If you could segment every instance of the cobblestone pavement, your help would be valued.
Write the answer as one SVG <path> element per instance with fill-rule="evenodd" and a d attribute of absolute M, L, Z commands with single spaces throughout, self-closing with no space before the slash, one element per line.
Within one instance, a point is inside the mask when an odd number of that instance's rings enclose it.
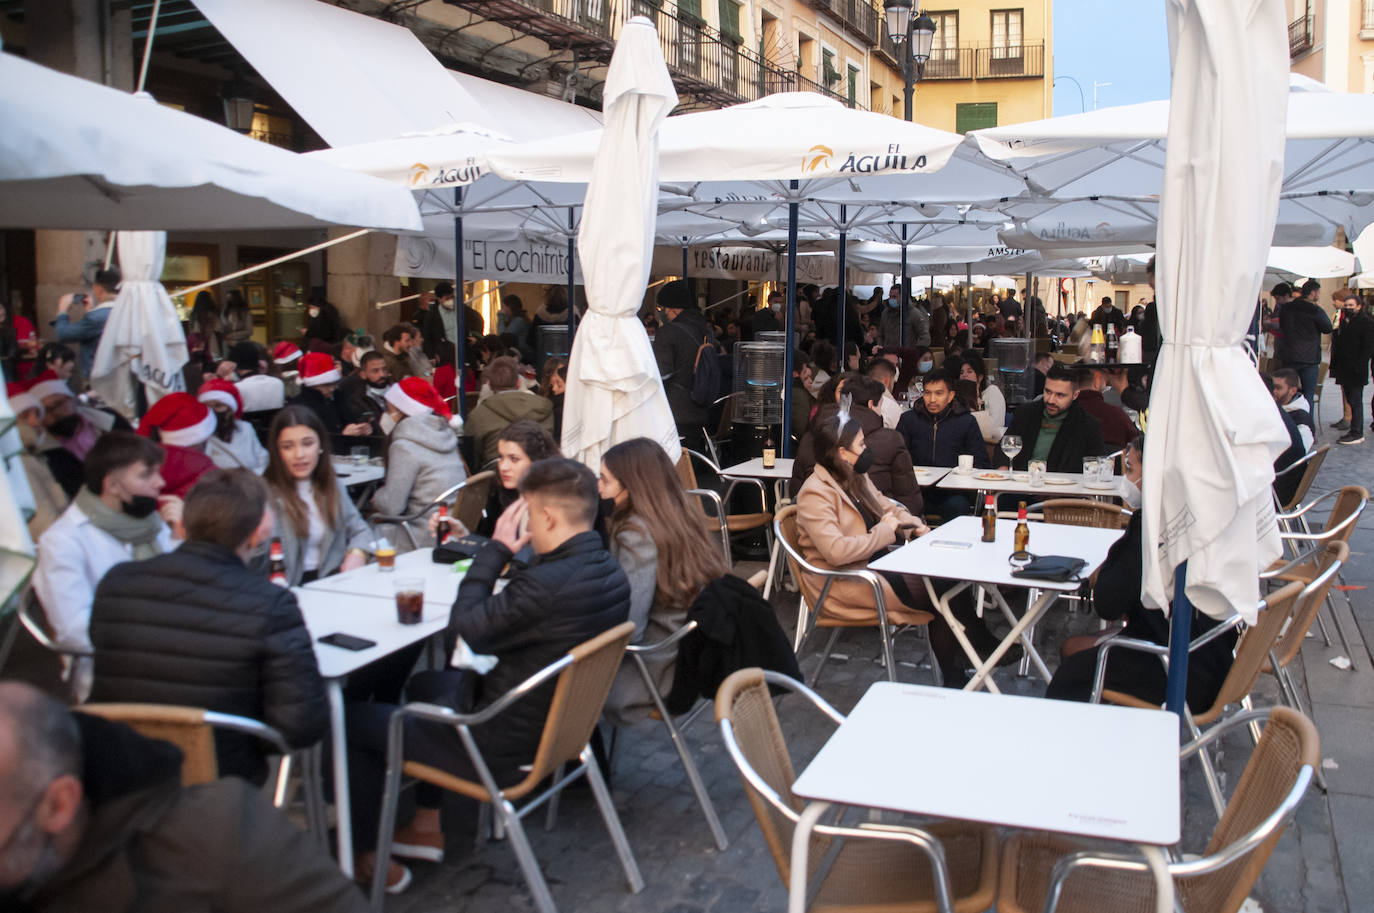
<path fill-rule="evenodd" d="M 647 884 L 641 894 L 631 894 L 588 791 L 566 792 L 556 827 L 546 832 L 542 811 L 530 816 L 528 833 L 561 911 L 661 911 L 665 913 L 723 913 L 785 909 L 787 894 L 707 713 L 686 734 L 731 843 L 726 851 L 717 851 L 661 723 L 649 721 L 618 733 L 612 794 Z M 1363 639 L 1374 635 L 1374 604 L 1367 589 L 1352 589 L 1353 623 L 1341 594 L 1336 599 L 1353 639 L 1355 670 L 1342 672 L 1327 662 L 1342 651 L 1312 637 L 1304 650 L 1301 671 L 1323 739 L 1330 793 L 1311 791 L 1272 857 L 1252 897 L 1269 913 L 1360 913 L 1374 907 L 1374 842 L 1368 839 L 1374 820 L 1374 754 L 1368 736 L 1374 721 L 1374 667 Z M 446 809 L 449 860 L 442 865 L 414 864 L 415 884 L 404 896 L 388 899 L 387 911 L 521 911 L 533 908 L 509 846 L 498 841 L 474 849 L 475 807 L 457 803 Z M 817 690 L 845 713 L 882 674 L 875 634 L 857 629 L 844 634 Z M 799 770 L 829 735 L 830 724 L 790 697 L 780 707 L 784 730 Z M 1334 449 L 1314 487 L 1314 493 L 1374 478 L 1374 443 Z M 1184 765 L 1185 849 L 1200 852 L 1215 822 L 1196 761 Z M 1097 627 L 1091 618 L 1065 610 L 1060 603 L 1037 635 L 1047 662 L 1054 666 L 1061 638 Z M 1348 584 L 1361 588 L 1374 580 L 1367 556 L 1374 544 L 1374 518 L 1364 518 L 1353 539 Z M 929 683 L 924 640 L 915 633 L 898 637 L 902 679 Z M 1249 736 L 1239 732 L 1223 746 L 1229 791 L 1250 753 Z M 997 671 L 998 686 L 1015 693 L 1043 694 L 1039 678 L 1020 679 L 1006 669 Z M 774 600 L 784 628 L 793 630 L 797 596 L 785 592 Z M 1258 686 L 1257 706 L 1277 703 L 1277 688 L 1267 675 Z M 810 673 L 821 645 L 816 637 L 803 651 L 803 671 Z M 761 566 L 742 563 L 736 570 L 747 575 Z M 931 751 L 958 751 L 958 745 L 932 745 Z M 1324 429 L 1322 440 L 1333 441 L 1337 433 Z"/>

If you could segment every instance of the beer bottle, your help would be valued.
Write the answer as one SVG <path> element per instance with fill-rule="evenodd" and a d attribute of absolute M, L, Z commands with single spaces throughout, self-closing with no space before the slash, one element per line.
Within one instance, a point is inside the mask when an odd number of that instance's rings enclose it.
<path fill-rule="evenodd" d="M 982 542 L 994 542 L 996 538 L 996 529 L 997 513 L 994 495 L 987 494 L 983 516 Z"/>
<path fill-rule="evenodd" d="M 446 543 L 449 539 L 451 534 L 450 529 L 450 525 L 447 521 L 449 515 L 446 505 L 440 505 L 438 509 L 439 522 L 437 532 L 437 544 L 442 545 Z"/>
<path fill-rule="evenodd" d="M 1030 532 L 1027 520 L 1027 512 L 1026 503 L 1023 501 L 1019 503 L 1017 525 L 1014 532 L 1014 552 L 1028 552 Z"/>
<path fill-rule="evenodd" d="M 289 587 L 284 560 L 284 554 L 280 538 L 275 537 L 271 540 L 269 558 L 269 578 L 273 584 L 283 587 Z"/>
<path fill-rule="evenodd" d="M 766 440 L 762 454 L 762 466 L 766 469 L 773 469 L 776 464 L 776 449 L 771 434 L 767 440 Z"/>
<path fill-rule="evenodd" d="M 1106 349 L 1106 363 L 1114 364 L 1118 362 L 1119 347 L 1117 331 L 1114 323 L 1107 326 Z"/>

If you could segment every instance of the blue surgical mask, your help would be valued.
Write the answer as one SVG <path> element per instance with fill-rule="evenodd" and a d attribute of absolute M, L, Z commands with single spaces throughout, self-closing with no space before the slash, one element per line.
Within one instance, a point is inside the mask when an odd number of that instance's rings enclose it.
<path fill-rule="evenodd" d="M 900 299 L 896 298 L 889 298 L 886 303 L 889 308 L 896 309 L 900 307 Z"/>
<path fill-rule="evenodd" d="M 923 360 L 918 362 L 917 367 L 918 372 L 924 375 L 932 370 L 934 365 L 932 360 Z"/>

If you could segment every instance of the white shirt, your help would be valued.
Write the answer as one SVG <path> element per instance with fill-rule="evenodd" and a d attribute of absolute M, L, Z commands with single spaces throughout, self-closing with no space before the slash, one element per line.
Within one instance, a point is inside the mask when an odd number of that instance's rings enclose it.
<path fill-rule="evenodd" d="M 1285 412 L 1306 412 L 1310 414 L 1312 410 L 1306 398 L 1302 396 L 1296 396 L 1288 403 L 1280 406 Z M 1314 442 L 1314 435 L 1312 430 L 1307 424 L 1295 421 L 1299 432 L 1300 439 L 1303 444 L 1305 451 L 1310 451 Z"/>
<path fill-rule="evenodd" d="M 993 424 L 999 426 L 1006 426 L 1006 402 L 1004 394 L 997 385 L 991 383 L 980 393 L 984 408 L 988 413 Z"/>
<path fill-rule="evenodd" d="M 244 412 L 254 412 L 274 410 L 282 408 L 285 402 L 285 388 L 282 380 L 268 375 L 255 374 L 238 380 L 236 386 L 242 400 Z"/>
<path fill-rule="evenodd" d="M 903 412 L 901 405 L 897 402 L 890 392 L 885 389 L 879 404 L 878 410 L 882 418 L 884 428 L 895 429 Z"/>
<path fill-rule="evenodd" d="M 312 482 L 308 479 L 297 481 L 297 494 L 307 507 L 309 523 L 308 533 L 304 546 L 302 558 L 302 572 L 316 571 L 319 567 L 322 547 L 325 532 L 325 525 L 313 492 Z"/>
<path fill-rule="evenodd" d="M 108 570 L 116 564 L 133 560 L 133 548 L 100 529 L 73 502 L 39 539 L 37 563 L 31 580 L 58 643 L 64 648 L 87 653 L 92 649 L 88 629 L 95 588 Z M 176 545 L 168 528 L 163 523 L 158 540 L 164 552 L 171 552 Z"/>
<path fill-rule="evenodd" d="M 269 456 L 251 425 L 241 420 L 236 420 L 234 432 L 229 442 L 225 442 L 215 435 L 206 440 L 205 451 L 217 467 L 226 469 L 247 468 L 260 475 L 266 470 L 269 460 Z"/>

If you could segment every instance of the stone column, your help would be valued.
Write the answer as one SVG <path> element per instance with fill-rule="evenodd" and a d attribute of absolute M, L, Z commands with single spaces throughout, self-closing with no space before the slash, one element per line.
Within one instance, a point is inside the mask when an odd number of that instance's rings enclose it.
<path fill-rule="evenodd" d="M 327 249 L 327 298 L 337 307 L 344 325 L 351 329 L 365 327 L 377 338 L 388 327 L 400 319 L 400 305 L 394 305 L 378 310 L 374 303 L 394 299 L 400 296 L 400 280 L 393 274 L 396 243 L 394 236 L 380 232 L 374 232 L 360 238 L 342 243 Z M 330 230 L 329 237 L 334 238 L 349 233 L 355 229 L 338 228 Z"/>

